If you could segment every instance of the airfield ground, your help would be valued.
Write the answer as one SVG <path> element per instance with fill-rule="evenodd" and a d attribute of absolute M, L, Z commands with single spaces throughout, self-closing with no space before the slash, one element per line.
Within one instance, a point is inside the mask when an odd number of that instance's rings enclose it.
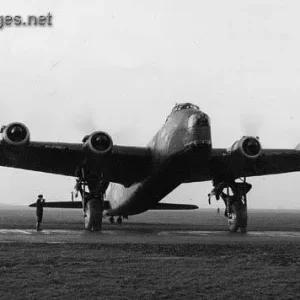
<path fill-rule="evenodd" d="M 33 209 L 4 207 L 1 211 L 0 234 L 2 238 L 0 245 L 0 299 L 146 299 L 300 299 L 300 287 L 300 211 L 250 211 L 250 234 L 245 238 L 238 234 L 234 239 L 225 232 L 226 219 L 219 215 L 213 210 L 203 210 L 179 213 L 173 212 L 151 212 L 131 218 L 121 226 L 104 224 L 104 233 L 90 233 L 88 244 L 74 238 L 66 243 L 57 243 L 51 238 L 58 228 L 83 236 L 81 211 L 45 210 L 44 233 L 34 233 L 35 218 Z M 260 230 L 274 232 L 274 237 L 270 236 L 264 241 L 264 234 L 258 240 L 257 236 Z M 189 235 L 184 232 L 208 231 L 214 231 L 201 236 Z M 19 230 L 19 236 L 26 236 L 25 240 L 10 241 Z M 290 231 L 289 238 L 277 234 L 276 230 Z M 157 232 L 168 232 L 163 238 L 157 239 Z M 32 242 L 25 242 L 29 235 Z M 121 238 L 117 243 L 116 236 Z"/>

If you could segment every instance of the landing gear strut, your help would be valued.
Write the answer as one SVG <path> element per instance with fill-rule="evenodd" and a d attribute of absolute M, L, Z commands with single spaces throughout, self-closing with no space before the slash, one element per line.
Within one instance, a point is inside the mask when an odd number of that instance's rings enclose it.
<path fill-rule="evenodd" d="M 247 233 L 247 223 L 248 219 L 247 210 L 247 194 L 250 190 L 252 186 L 247 182 L 245 177 L 242 182 L 238 182 L 232 181 L 228 183 L 223 182 L 215 187 L 210 195 L 215 195 L 217 200 L 221 197 L 224 202 L 226 207 L 225 211 L 225 215 L 228 219 L 228 228 L 230 232 L 236 232 L 240 229 L 242 233 Z M 230 194 L 230 190 L 232 191 L 232 195 Z M 226 193 L 222 191 L 225 189 Z"/>
<path fill-rule="evenodd" d="M 104 195 L 107 188 L 108 184 L 107 182 L 101 181 L 101 178 L 94 178 L 90 177 L 85 181 L 84 171 L 82 168 L 82 173 L 81 178 L 78 179 L 76 184 L 75 189 L 80 192 L 82 199 L 84 219 L 85 225 L 85 229 L 92 231 L 97 231 L 101 230 L 104 204 Z"/>

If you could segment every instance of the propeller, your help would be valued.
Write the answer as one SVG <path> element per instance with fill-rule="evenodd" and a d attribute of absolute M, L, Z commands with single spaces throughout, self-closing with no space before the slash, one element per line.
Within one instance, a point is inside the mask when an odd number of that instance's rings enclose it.
<path fill-rule="evenodd" d="M 88 134 L 96 131 L 100 129 L 98 128 L 96 123 L 95 120 L 91 114 L 82 114 L 84 115 L 75 116 L 77 117 L 73 119 L 73 123 L 76 129 L 82 133 L 84 134 Z"/>
<path fill-rule="evenodd" d="M 262 128 L 264 125 L 264 121 L 263 116 L 255 113 L 244 113 L 246 114 L 241 114 L 240 120 L 241 126 L 243 133 L 243 135 L 252 136 L 259 136 L 259 133 L 261 133 Z"/>

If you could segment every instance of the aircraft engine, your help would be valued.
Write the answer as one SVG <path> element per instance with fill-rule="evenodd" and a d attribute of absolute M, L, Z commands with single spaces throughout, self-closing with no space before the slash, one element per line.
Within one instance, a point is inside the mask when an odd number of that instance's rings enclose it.
<path fill-rule="evenodd" d="M 260 156 L 262 148 L 260 143 L 257 137 L 245 136 L 239 140 L 234 143 L 229 149 L 227 149 L 228 154 L 229 154 L 233 155 L 238 154 L 250 159 L 255 159 Z"/>
<path fill-rule="evenodd" d="M 112 152 L 113 144 L 111 137 L 106 133 L 101 131 L 97 131 L 88 136 L 86 136 L 83 140 L 85 149 L 87 149 L 90 153 L 98 155 L 106 155 L 111 153 Z"/>
<path fill-rule="evenodd" d="M 30 134 L 28 129 L 24 124 L 16 122 L 14 122 L 2 128 L 2 139 L 4 143 L 8 146 L 23 146 L 28 144 L 30 140 Z"/>

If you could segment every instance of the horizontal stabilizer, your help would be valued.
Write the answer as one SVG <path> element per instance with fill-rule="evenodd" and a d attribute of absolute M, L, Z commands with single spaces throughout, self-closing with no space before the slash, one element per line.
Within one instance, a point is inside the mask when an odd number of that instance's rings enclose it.
<path fill-rule="evenodd" d="M 52 202 L 45 202 L 43 206 L 43 207 L 56 208 L 82 208 L 82 201 L 54 201 Z M 33 203 L 28 206 L 30 207 L 36 207 L 36 203 Z"/>
<path fill-rule="evenodd" d="M 187 210 L 198 209 L 198 206 L 189 204 L 183 204 L 163 203 L 159 203 L 153 208 L 149 208 L 152 210 Z M 43 207 L 54 208 L 82 208 L 82 201 L 56 201 L 48 202 L 46 201 L 43 206 Z M 33 203 L 28 206 L 30 207 L 36 207 L 36 203 Z"/>
<path fill-rule="evenodd" d="M 82 201 L 46 201 L 43 205 L 43 207 L 52 208 L 71 208 L 69 209 L 78 208 L 82 208 Z M 104 209 L 108 209 L 109 207 L 109 203 L 108 201 L 104 201 Z M 33 203 L 28 206 L 30 207 L 36 207 L 36 203 Z"/>
<path fill-rule="evenodd" d="M 157 203 L 155 207 L 153 208 L 149 208 L 152 210 L 187 210 L 198 209 L 198 206 L 190 204 L 182 204 L 164 203 Z"/>

